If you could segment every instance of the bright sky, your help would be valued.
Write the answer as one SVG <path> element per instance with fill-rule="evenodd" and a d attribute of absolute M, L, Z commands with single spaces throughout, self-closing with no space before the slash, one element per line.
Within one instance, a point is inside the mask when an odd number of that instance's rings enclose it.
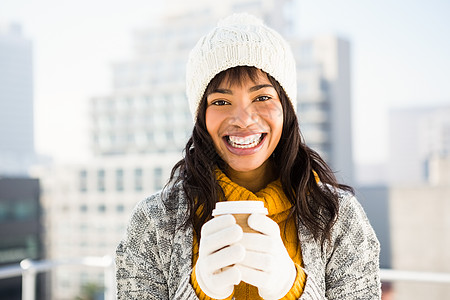
<path fill-rule="evenodd" d="M 411 0 L 407 1 L 377 0 L 296 0 L 297 27 L 301 36 L 305 38 L 332 33 L 350 40 L 352 47 L 352 89 L 355 159 L 357 163 L 380 163 L 387 158 L 388 127 L 387 114 L 389 108 L 422 105 L 450 104 L 450 0 Z M 33 40 L 34 52 L 36 148 L 38 152 L 49 155 L 61 161 L 79 160 L 89 155 L 88 138 L 87 103 L 91 97 L 108 94 L 111 89 L 111 63 L 130 59 L 132 54 L 132 31 L 144 27 L 160 15 L 162 10 L 154 5 L 160 1 L 142 0 L 110 1 L 104 0 L 0 0 L 0 23 L 18 22 L 22 25 L 25 35 Z"/>

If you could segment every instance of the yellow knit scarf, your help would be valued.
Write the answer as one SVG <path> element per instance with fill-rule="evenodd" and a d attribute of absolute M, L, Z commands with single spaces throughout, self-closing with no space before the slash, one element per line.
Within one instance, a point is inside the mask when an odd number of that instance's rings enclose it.
<path fill-rule="evenodd" d="M 270 183 L 263 189 L 258 192 L 254 193 L 246 189 L 231 181 L 221 170 L 217 169 L 215 173 L 217 180 L 224 192 L 226 201 L 249 200 L 258 200 L 263 202 L 268 211 L 268 216 L 279 225 L 283 242 L 291 258 L 297 266 L 302 266 L 302 259 L 298 234 L 294 218 L 290 218 L 286 220 L 289 214 L 292 205 L 287 198 L 283 191 L 281 183 L 279 179 Z M 236 299 L 261 299 L 258 294 L 257 288 L 248 284 L 242 282 L 235 288 L 234 295 Z M 193 251 L 193 266 L 196 262 L 198 257 L 198 242 L 196 236 L 194 236 Z M 202 299 L 207 299 L 209 298 L 199 297 Z M 193 276 L 193 281 L 195 281 L 195 276 Z"/>

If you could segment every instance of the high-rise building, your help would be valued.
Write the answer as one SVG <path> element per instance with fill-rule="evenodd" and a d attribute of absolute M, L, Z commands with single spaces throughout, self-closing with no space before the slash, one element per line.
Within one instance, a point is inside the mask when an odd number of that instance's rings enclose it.
<path fill-rule="evenodd" d="M 20 24 L 12 24 L 6 27 L 0 26 L 0 266 L 18 263 L 24 259 L 44 259 L 44 252 L 42 241 L 41 211 L 39 200 L 39 180 L 28 178 L 29 167 L 35 162 L 34 138 L 33 71 L 32 42 L 22 34 L 22 30 Z M 21 299 L 21 277 L 0 280 L 0 295 L 6 299 Z M 45 299 L 44 275 L 40 273 L 37 277 L 37 290 L 36 299 Z"/>
<path fill-rule="evenodd" d="M 33 85 L 32 44 L 30 40 L 23 36 L 20 25 L 16 24 L 12 24 L 9 28 L 0 28 L 0 174 L 7 175 L 26 175 L 29 167 L 33 162 L 35 156 L 34 147 Z"/>
<path fill-rule="evenodd" d="M 334 36 L 322 36 L 307 40 L 303 40 L 293 36 L 290 40 L 297 60 L 298 80 L 298 103 L 297 112 L 300 124 L 300 128 L 308 145 L 318 152 L 330 165 L 335 172 L 339 180 L 349 184 L 353 184 L 353 165 L 351 116 L 352 108 L 350 86 L 350 45 L 348 41 Z"/>

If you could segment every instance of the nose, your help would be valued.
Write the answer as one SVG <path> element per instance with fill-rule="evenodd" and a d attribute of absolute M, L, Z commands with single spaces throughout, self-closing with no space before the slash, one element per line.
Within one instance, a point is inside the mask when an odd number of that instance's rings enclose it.
<path fill-rule="evenodd" d="M 258 119 L 258 115 L 256 111 L 253 109 L 251 104 L 247 106 L 241 104 L 235 106 L 232 117 L 230 119 L 230 123 L 235 126 L 237 126 L 241 128 L 246 128 L 252 125 L 253 124 L 257 123 Z"/>

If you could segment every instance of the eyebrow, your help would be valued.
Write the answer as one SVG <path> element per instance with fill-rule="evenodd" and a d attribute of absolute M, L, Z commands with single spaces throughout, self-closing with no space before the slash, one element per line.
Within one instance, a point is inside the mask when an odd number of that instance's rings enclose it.
<path fill-rule="evenodd" d="M 269 84 L 261 84 L 252 87 L 247 91 L 252 92 L 254 92 L 263 88 L 269 87 L 274 88 L 273 85 Z M 226 89 L 218 88 L 214 90 L 209 94 L 217 93 L 226 94 L 232 95 L 232 91 L 230 89 Z"/>

